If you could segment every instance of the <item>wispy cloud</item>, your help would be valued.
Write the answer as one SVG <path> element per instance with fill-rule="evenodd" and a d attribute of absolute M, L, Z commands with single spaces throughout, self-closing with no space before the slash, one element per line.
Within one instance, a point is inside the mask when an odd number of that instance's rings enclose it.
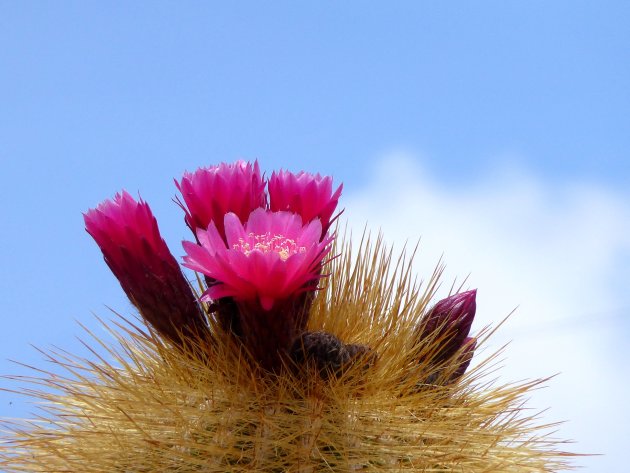
<path fill-rule="evenodd" d="M 534 393 L 532 407 L 553 407 L 546 420 L 570 419 L 560 430 L 560 436 L 577 439 L 579 451 L 606 453 L 607 457 L 582 461 L 599 471 L 620 466 L 623 439 L 630 423 L 630 412 L 625 406 L 625 394 L 630 388 L 626 360 L 630 353 L 624 336 L 630 335 L 627 315 L 630 310 L 630 293 L 628 289 L 630 253 L 630 205 L 627 196 L 621 196 L 594 184 L 543 180 L 518 167 L 506 167 L 481 180 L 457 186 L 448 186 L 426 173 L 417 157 L 402 153 L 391 153 L 378 162 L 365 186 L 344 197 L 350 226 L 359 231 L 367 221 L 370 228 L 381 228 L 386 240 L 398 246 L 421 237 L 418 272 L 428 276 L 442 254 L 447 265 L 444 281 L 445 291 L 456 276 L 460 278 L 470 275 L 466 286 L 479 288 L 477 328 L 500 321 L 518 305 L 518 310 L 494 339 L 494 348 L 512 339 L 501 375 L 506 380 L 534 378 L 560 373 L 545 390 Z"/>

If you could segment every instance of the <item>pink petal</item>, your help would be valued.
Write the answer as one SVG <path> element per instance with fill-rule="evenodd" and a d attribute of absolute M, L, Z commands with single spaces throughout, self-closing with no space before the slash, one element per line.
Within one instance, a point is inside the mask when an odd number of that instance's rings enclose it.
<path fill-rule="evenodd" d="M 238 243 L 240 239 L 246 239 L 246 233 L 240 220 L 238 216 L 234 213 L 230 212 L 224 216 L 224 224 L 226 239 L 230 246 Z"/>
<path fill-rule="evenodd" d="M 226 249 L 226 245 L 217 228 L 213 221 L 211 222 L 208 227 L 206 231 L 198 230 L 197 235 L 200 243 L 214 254 L 215 253 Z"/>
<path fill-rule="evenodd" d="M 321 223 L 319 219 L 313 220 L 303 228 L 302 232 L 296 242 L 298 245 L 303 246 L 309 247 L 314 244 L 318 242 L 321 236 L 322 231 L 322 227 Z"/>
<path fill-rule="evenodd" d="M 268 217 L 267 210 L 259 208 L 251 212 L 247 221 L 246 226 L 246 231 L 249 233 L 260 234 L 264 234 L 270 230 L 270 226 L 272 218 Z"/>

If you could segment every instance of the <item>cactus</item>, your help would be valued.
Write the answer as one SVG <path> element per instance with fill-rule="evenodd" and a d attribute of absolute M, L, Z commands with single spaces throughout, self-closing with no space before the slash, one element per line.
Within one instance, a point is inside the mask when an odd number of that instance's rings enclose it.
<path fill-rule="evenodd" d="M 305 251 L 284 245 L 272 266 L 288 261 L 294 254 L 306 258 L 305 280 L 287 293 L 272 287 L 254 287 L 205 265 L 199 257 L 205 242 L 230 242 L 231 225 L 247 225 L 235 214 L 219 229 L 197 230 L 198 249 L 188 245 L 187 264 L 204 273 L 206 283 L 199 277 L 198 307 L 191 310 L 187 293 L 182 295 L 187 312 L 178 312 L 172 319 L 151 305 L 143 306 L 142 298 L 133 299 L 141 317 L 130 321 L 121 316 L 102 324 L 114 338 L 113 344 L 90 333 L 92 345 L 106 352 L 87 360 L 58 350 L 48 353 L 48 359 L 67 374 L 45 373 L 31 379 L 35 388 L 22 388 L 22 392 L 44 403 L 45 416 L 25 423 L 5 423 L 9 430 L 0 446 L 0 465 L 5 472 L 182 472 L 551 472 L 570 468 L 570 454 L 562 451 L 562 442 L 548 437 L 548 426 L 539 424 L 536 416 L 523 409 L 525 396 L 544 380 L 502 386 L 486 378 L 496 359 L 496 353 L 468 368 L 471 359 L 492 333 L 488 328 L 468 337 L 475 310 L 475 291 L 461 292 L 430 306 L 439 283 L 440 267 L 425 284 L 417 284 L 412 271 L 413 255 L 396 257 L 380 238 L 364 234 L 356 248 L 347 234 L 334 241 L 325 235 L 340 189 L 334 195 L 327 180 L 328 196 L 321 197 L 326 221 L 323 227 L 315 213 L 300 222 L 315 239 L 295 235 Z M 262 327 L 258 314 L 277 330 Z M 239 162 L 229 172 L 244 168 Z M 189 227 L 195 219 L 187 212 Z M 290 208 L 266 212 L 290 212 Z"/>

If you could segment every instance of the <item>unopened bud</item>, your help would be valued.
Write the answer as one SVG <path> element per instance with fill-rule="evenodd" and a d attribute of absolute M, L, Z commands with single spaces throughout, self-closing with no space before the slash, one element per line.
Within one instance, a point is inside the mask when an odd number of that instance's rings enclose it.
<path fill-rule="evenodd" d="M 435 361 L 446 361 L 462 348 L 470 330 L 476 312 L 476 289 L 453 295 L 439 301 L 423 318 L 418 329 L 418 343 L 429 339 L 439 341 L 442 345 L 437 352 Z"/>
<path fill-rule="evenodd" d="M 453 382 L 460 378 L 466 371 L 469 366 L 473 356 L 477 343 L 477 339 L 473 337 L 467 337 L 464 342 L 462 351 L 458 358 L 459 363 L 458 367 L 451 377 L 449 382 Z"/>

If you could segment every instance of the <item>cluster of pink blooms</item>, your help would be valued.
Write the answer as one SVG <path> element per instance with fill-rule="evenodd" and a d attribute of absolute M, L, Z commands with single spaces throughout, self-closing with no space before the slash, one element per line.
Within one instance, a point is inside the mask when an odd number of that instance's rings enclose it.
<path fill-rule="evenodd" d="M 332 177 L 309 173 L 273 172 L 268 181 L 262 176 L 257 162 L 238 161 L 231 164 L 225 163 L 185 173 L 180 181 L 174 181 L 182 196 L 177 201 L 185 213 L 185 222 L 192 231 L 195 241 L 184 241 L 183 266 L 204 274 L 207 288 L 198 300 L 177 262 L 160 235 L 157 223 L 147 203 L 133 197 L 124 191 L 84 214 L 86 229 L 99 246 L 107 263 L 131 301 L 153 328 L 176 344 L 180 344 L 191 335 L 212 339 L 211 317 L 219 323 L 219 328 L 239 338 L 255 360 L 264 368 L 274 370 L 305 332 L 311 303 L 322 277 L 322 269 L 328 259 L 333 238 L 330 233 L 342 187 L 333 190 Z M 455 330 L 456 336 L 450 337 L 440 357 L 447 359 L 464 346 L 474 350 L 474 339 L 466 338 L 474 313 L 474 290 L 442 301 L 426 316 L 422 337 L 440 330 Z M 204 310 L 202 302 L 208 303 Z"/>
<path fill-rule="evenodd" d="M 232 164 L 222 164 L 187 173 L 176 184 L 184 201 L 178 201 L 185 212 L 185 222 L 193 232 L 196 241 L 182 243 L 186 252 L 183 265 L 205 275 L 208 286 L 200 301 L 212 303 L 219 322 L 242 338 L 252 355 L 266 368 L 278 364 L 278 354 L 287 351 L 291 343 L 305 328 L 313 293 L 317 289 L 325 259 L 330 251 L 332 238 L 328 233 L 342 188 L 333 189 L 332 178 L 301 172 L 297 174 L 286 171 L 274 172 L 268 182 L 261 175 L 258 164 L 239 161 Z M 197 331 L 203 325 L 204 314 L 179 267 L 160 236 L 155 219 L 145 201 L 136 202 L 128 193 L 124 192 L 84 214 L 86 228 L 100 247 L 107 262 L 132 302 L 156 329 L 175 341 L 181 340 L 180 332 Z"/>

